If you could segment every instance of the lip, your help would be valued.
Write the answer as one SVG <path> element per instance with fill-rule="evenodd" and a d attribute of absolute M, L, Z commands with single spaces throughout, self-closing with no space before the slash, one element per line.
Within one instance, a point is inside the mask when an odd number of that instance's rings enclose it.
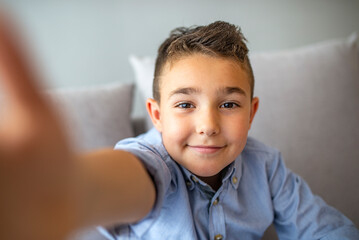
<path fill-rule="evenodd" d="M 224 148 L 224 146 L 204 146 L 200 145 L 198 146 L 194 146 L 188 145 L 189 148 L 194 150 L 199 153 L 204 154 L 213 154 L 218 152 Z"/>

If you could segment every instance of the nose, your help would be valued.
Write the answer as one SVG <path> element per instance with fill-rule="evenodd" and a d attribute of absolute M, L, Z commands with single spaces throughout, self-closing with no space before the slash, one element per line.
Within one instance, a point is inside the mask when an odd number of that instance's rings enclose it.
<path fill-rule="evenodd" d="M 198 112 L 198 116 L 196 116 L 196 132 L 199 134 L 208 136 L 212 136 L 216 135 L 220 132 L 219 117 L 217 111 L 213 110 L 214 109 L 206 108 L 208 109 L 203 109 Z"/>

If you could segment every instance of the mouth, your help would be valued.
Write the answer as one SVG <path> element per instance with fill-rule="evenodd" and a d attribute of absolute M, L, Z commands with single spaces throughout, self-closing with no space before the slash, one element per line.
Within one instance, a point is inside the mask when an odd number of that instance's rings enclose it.
<path fill-rule="evenodd" d="M 204 154 L 213 154 L 218 152 L 224 148 L 226 146 L 209 146 L 197 145 L 193 145 L 195 146 L 188 145 L 189 148 L 199 153 Z"/>

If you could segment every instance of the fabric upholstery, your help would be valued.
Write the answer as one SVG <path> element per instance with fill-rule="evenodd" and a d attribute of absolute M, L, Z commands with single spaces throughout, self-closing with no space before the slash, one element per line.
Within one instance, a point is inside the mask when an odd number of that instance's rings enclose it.
<path fill-rule="evenodd" d="M 112 147 L 121 139 L 133 136 L 133 131 L 130 113 L 131 113 L 133 90 L 133 84 L 121 84 L 117 83 L 94 87 L 90 87 L 73 89 L 60 89 L 52 90 L 48 92 L 50 99 L 64 118 L 65 126 L 71 139 L 78 150 L 88 150 L 103 147 Z"/>

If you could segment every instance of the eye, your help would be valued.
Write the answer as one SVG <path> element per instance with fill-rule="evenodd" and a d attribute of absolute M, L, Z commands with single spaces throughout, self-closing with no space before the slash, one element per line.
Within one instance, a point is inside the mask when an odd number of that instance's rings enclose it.
<path fill-rule="evenodd" d="M 222 103 L 224 104 L 220 105 L 220 108 L 230 108 L 228 109 L 239 107 L 239 104 L 232 102 L 225 102 L 227 103 Z"/>
<path fill-rule="evenodd" d="M 192 104 L 184 102 L 185 103 L 180 103 L 175 106 L 175 107 L 180 108 L 194 108 L 194 106 Z"/>

